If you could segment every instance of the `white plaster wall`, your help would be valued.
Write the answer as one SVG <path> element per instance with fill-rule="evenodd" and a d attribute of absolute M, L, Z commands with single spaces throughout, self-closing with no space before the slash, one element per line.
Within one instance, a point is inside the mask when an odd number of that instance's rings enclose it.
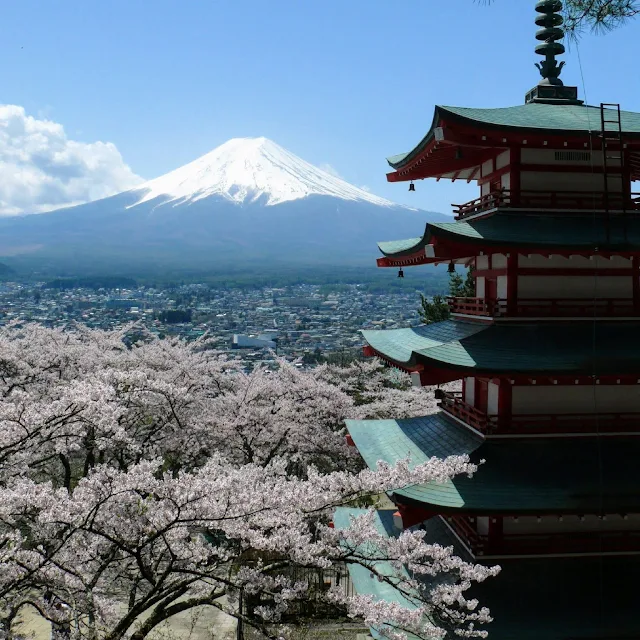
<path fill-rule="evenodd" d="M 481 298 L 485 296 L 485 278 L 483 277 L 477 277 L 476 280 L 476 297 Z"/>
<path fill-rule="evenodd" d="M 590 413 L 590 412 L 607 413 L 628 412 L 633 413 L 640 412 L 640 385 L 579 385 L 571 386 L 549 385 L 537 386 L 512 386 L 512 411 L 514 415 Z"/>
<path fill-rule="evenodd" d="M 563 515 L 561 522 L 557 516 L 543 516 L 538 523 L 536 516 L 529 516 L 519 517 L 517 522 L 511 517 L 504 518 L 503 525 L 503 532 L 508 535 L 524 534 L 529 533 L 568 532 L 612 531 L 637 529 L 640 524 L 640 514 L 628 514 L 626 521 L 620 514 L 609 514 L 604 521 L 594 515 L 585 515 L 583 522 L 578 515 Z"/>
<path fill-rule="evenodd" d="M 471 377 L 465 378 L 465 395 L 464 400 L 467 404 L 471 406 L 475 406 L 475 378 Z"/>
<path fill-rule="evenodd" d="M 632 279 L 628 276 L 620 276 L 590 275 L 588 276 L 572 276 L 568 277 L 562 276 L 518 276 L 518 298 L 522 299 L 533 298 L 557 299 L 561 298 L 574 299 L 617 298 L 627 299 L 632 297 Z"/>
<path fill-rule="evenodd" d="M 481 185 L 481 197 L 490 193 L 490 182 L 489 184 L 488 182 Z"/>
<path fill-rule="evenodd" d="M 510 151 L 506 150 L 497 156 L 496 161 L 496 171 L 506 166 L 510 163 Z"/>
<path fill-rule="evenodd" d="M 476 268 L 479 270 L 487 269 L 488 267 L 488 258 L 487 254 L 482 256 L 478 256 L 476 259 Z"/>
<path fill-rule="evenodd" d="M 497 276 L 497 295 L 498 299 L 503 299 L 503 300 L 508 298 L 507 288 L 508 280 L 508 276 Z"/>
<path fill-rule="evenodd" d="M 603 174 L 594 174 L 590 172 L 580 173 L 568 173 L 538 172 L 522 171 L 521 176 L 521 189 L 525 191 L 529 190 L 549 192 L 574 191 L 603 192 L 604 188 Z M 622 178 L 618 175 L 610 175 L 609 182 L 610 191 L 622 191 Z"/>
<path fill-rule="evenodd" d="M 509 190 L 511 187 L 511 175 L 510 173 L 506 173 L 501 176 L 501 187 L 504 189 Z"/>
<path fill-rule="evenodd" d="M 498 408 L 499 386 L 493 382 L 489 382 L 488 387 L 487 415 L 498 415 Z"/>
<path fill-rule="evenodd" d="M 493 159 L 492 159 L 485 161 L 481 166 L 481 174 L 482 176 L 486 176 L 491 173 L 493 172 Z"/>
<path fill-rule="evenodd" d="M 569 257 L 554 255 L 546 257 L 536 254 L 518 256 L 518 266 L 524 268 L 565 268 L 578 269 L 582 268 L 587 269 L 596 268 L 600 269 L 617 268 L 630 268 L 632 264 L 632 260 L 618 256 L 613 256 L 610 260 L 601 256 L 587 257 L 574 255 Z"/>
<path fill-rule="evenodd" d="M 492 268 L 496 269 L 507 268 L 507 256 L 503 254 L 492 254 Z"/>
<path fill-rule="evenodd" d="M 477 530 L 480 535 L 488 535 L 489 529 L 489 518 L 485 516 L 481 516 L 476 518 L 476 522 Z"/>

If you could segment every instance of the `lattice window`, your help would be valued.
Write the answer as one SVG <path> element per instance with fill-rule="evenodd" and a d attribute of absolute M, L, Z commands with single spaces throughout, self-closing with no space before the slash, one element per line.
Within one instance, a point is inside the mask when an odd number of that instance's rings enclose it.
<path fill-rule="evenodd" d="M 585 162 L 589 162 L 591 159 L 591 153 L 583 151 L 555 151 L 555 160 L 558 161 Z"/>

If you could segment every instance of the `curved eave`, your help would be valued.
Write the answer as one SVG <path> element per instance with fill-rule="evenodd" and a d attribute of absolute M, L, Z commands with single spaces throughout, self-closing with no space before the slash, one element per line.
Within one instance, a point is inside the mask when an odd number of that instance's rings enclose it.
<path fill-rule="evenodd" d="M 531 253 L 538 251 L 553 251 L 560 254 L 569 254 L 577 252 L 593 253 L 596 246 L 602 255 L 617 253 L 626 254 L 640 252 L 640 215 L 611 215 L 608 219 L 601 214 L 575 213 L 560 214 L 537 212 L 499 210 L 495 213 L 475 220 L 437 223 L 428 223 L 423 236 L 404 240 L 377 243 L 385 258 L 378 261 L 379 266 L 409 266 L 413 264 L 428 264 L 450 259 L 460 259 L 475 255 L 480 251 L 495 249 Z"/>
<path fill-rule="evenodd" d="M 595 327 L 590 323 L 544 322 L 483 324 L 451 320 L 409 329 L 362 331 L 363 336 L 373 351 L 384 359 L 410 370 L 459 372 L 463 374 L 496 376 L 527 375 L 538 377 L 551 377 L 581 375 L 635 375 L 640 357 L 640 323 L 636 321 L 628 322 L 599 322 Z"/>
<path fill-rule="evenodd" d="M 388 163 L 395 171 L 402 171 L 411 167 L 412 163 L 420 158 L 436 140 L 436 129 L 443 120 L 450 125 L 458 125 L 462 129 L 482 131 L 497 131 L 520 134 L 579 139 L 590 139 L 591 131 L 596 130 L 600 122 L 600 108 L 583 105 L 564 105 L 529 104 L 503 108 L 485 109 L 444 106 L 439 105 L 435 107 L 433 120 L 429 131 L 411 151 L 386 158 Z M 621 111 L 623 132 L 626 139 L 636 141 L 640 140 L 640 113 Z M 397 179 L 390 176 L 390 182 Z"/>
<path fill-rule="evenodd" d="M 509 248 L 524 251 L 560 249 L 582 251 L 593 251 L 596 246 L 602 251 L 631 252 L 640 250 L 640 215 L 612 215 L 571 213 L 561 214 L 527 211 L 510 211 L 502 210 L 493 214 L 476 220 L 447 223 L 429 223 L 425 237 L 427 242 L 444 243 L 457 246 Z"/>
<path fill-rule="evenodd" d="M 421 354 L 433 349 L 473 335 L 484 329 L 482 325 L 447 320 L 442 322 L 405 329 L 379 330 L 366 330 L 360 331 L 370 347 L 378 354 L 385 359 L 403 367 L 412 368 L 419 364 L 418 359 Z"/>
<path fill-rule="evenodd" d="M 436 105 L 431 126 L 427 133 L 411 151 L 393 156 L 387 158 L 387 162 L 393 169 L 398 170 L 403 168 L 408 164 L 423 151 L 428 148 L 429 144 L 435 139 L 434 130 L 438 125 L 440 118 L 440 107 Z"/>
<path fill-rule="evenodd" d="M 640 481 L 640 468 L 634 463 L 640 455 L 640 439 L 632 437 L 601 439 L 596 436 L 577 439 L 513 439 L 488 442 L 439 413 L 424 417 L 401 420 L 346 421 L 346 425 L 353 441 L 368 466 L 374 470 L 380 460 L 392 465 L 410 457 L 410 464 L 416 466 L 434 457 L 443 458 L 454 455 L 468 455 L 473 462 L 482 463 L 472 478 L 461 475 L 443 483 L 431 483 L 403 488 L 392 493 L 397 502 L 417 505 L 439 513 L 461 512 L 479 514 L 624 513 L 640 511 L 640 495 L 635 489 Z M 594 473 L 595 469 L 602 470 L 602 485 Z"/>
<path fill-rule="evenodd" d="M 427 224 L 424 233 L 421 237 L 417 237 L 403 240 L 393 241 L 384 241 L 378 243 L 378 247 L 382 254 L 387 257 L 399 258 L 412 255 L 423 250 L 428 242 L 429 234 L 429 224 Z"/>

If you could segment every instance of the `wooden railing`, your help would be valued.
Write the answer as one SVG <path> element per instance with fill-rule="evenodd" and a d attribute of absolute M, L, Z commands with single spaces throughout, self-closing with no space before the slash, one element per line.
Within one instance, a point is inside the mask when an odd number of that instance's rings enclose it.
<path fill-rule="evenodd" d="M 441 392 L 439 403 L 442 410 L 485 435 L 527 435 L 588 433 L 592 434 L 605 433 L 621 433 L 640 432 L 640 413 L 634 412 L 551 414 L 516 414 L 508 416 L 490 415 L 466 403 L 460 393 Z"/>
<path fill-rule="evenodd" d="M 640 431 L 640 413 L 628 412 L 607 413 L 545 414 L 520 414 L 507 417 L 493 416 L 488 416 L 488 432 L 493 433 L 525 435 L 526 434 L 565 433 L 606 433 Z"/>
<path fill-rule="evenodd" d="M 609 194 L 608 201 L 603 192 L 566 191 L 554 192 L 528 191 L 521 191 L 517 195 L 506 189 L 501 191 L 489 193 L 463 204 L 452 204 L 454 214 L 458 220 L 497 208 L 551 209 L 584 210 L 603 210 L 607 207 L 612 210 L 640 211 L 640 193 L 632 193 L 629 198 L 624 198 L 622 194 Z"/>
<path fill-rule="evenodd" d="M 485 413 L 470 405 L 464 402 L 460 394 L 456 393 L 444 392 L 440 401 L 440 405 L 441 409 L 476 429 L 482 433 L 488 433 L 490 425 L 489 422 L 489 416 Z"/>
<path fill-rule="evenodd" d="M 631 299 L 627 298 L 552 299 L 548 298 L 515 299 L 510 305 L 506 299 L 488 300 L 484 298 L 452 297 L 447 299 L 451 313 L 489 317 L 590 317 L 627 317 L 640 316 L 640 308 L 636 307 Z"/>
<path fill-rule="evenodd" d="M 476 528 L 477 525 L 467 516 L 447 516 L 445 518 L 447 523 L 471 550 L 476 555 L 484 555 L 488 549 L 489 545 L 488 536 L 479 534 Z"/>
<path fill-rule="evenodd" d="M 451 516 L 446 518 L 447 523 L 472 551 L 477 556 L 493 554 L 498 555 L 591 553 L 596 552 L 621 552 L 640 551 L 640 531 L 609 531 L 528 533 L 516 534 L 511 533 L 502 535 L 499 539 L 493 541 L 486 535 L 481 535 L 477 532 L 475 523 L 465 516 Z"/>
<path fill-rule="evenodd" d="M 499 300 L 487 300 L 483 298 L 457 297 L 449 297 L 447 300 L 451 313 L 456 313 L 468 315 L 473 315 L 490 317 L 494 317 L 500 314 Z"/>
<path fill-rule="evenodd" d="M 632 299 L 612 298 L 592 298 L 586 299 L 517 299 L 513 304 L 512 315 L 531 317 L 572 317 L 595 316 L 601 317 L 634 316 L 639 314 L 640 310 L 635 307 Z M 507 301 L 499 299 L 498 304 L 501 315 L 509 315 Z"/>

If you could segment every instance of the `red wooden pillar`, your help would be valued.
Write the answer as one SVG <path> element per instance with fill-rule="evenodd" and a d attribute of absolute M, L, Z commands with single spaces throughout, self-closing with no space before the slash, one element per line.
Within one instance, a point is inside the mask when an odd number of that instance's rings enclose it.
<path fill-rule="evenodd" d="M 632 274 L 632 294 L 634 313 L 636 316 L 640 311 L 640 256 L 631 256 Z"/>
<path fill-rule="evenodd" d="M 508 254 L 507 263 L 507 313 L 510 317 L 516 315 L 517 308 L 518 286 L 518 254 L 513 252 Z"/>
<path fill-rule="evenodd" d="M 521 198 L 521 149 L 518 147 L 512 147 L 510 151 L 510 198 L 511 206 L 519 206 Z"/>
<path fill-rule="evenodd" d="M 508 380 L 502 379 L 500 382 L 498 398 L 498 420 L 499 430 L 510 424 L 512 416 L 512 387 Z"/>
<path fill-rule="evenodd" d="M 631 178 L 630 155 L 630 150 L 624 150 L 624 171 L 622 174 L 622 197 L 624 198 L 625 206 L 623 207 L 625 210 L 629 208 L 631 204 Z"/>
<path fill-rule="evenodd" d="M 503 517 L 489 517 L 488 544 L 488 549 L 490 553 L 502 550 L 504 533 L 503 528 Z"/>

